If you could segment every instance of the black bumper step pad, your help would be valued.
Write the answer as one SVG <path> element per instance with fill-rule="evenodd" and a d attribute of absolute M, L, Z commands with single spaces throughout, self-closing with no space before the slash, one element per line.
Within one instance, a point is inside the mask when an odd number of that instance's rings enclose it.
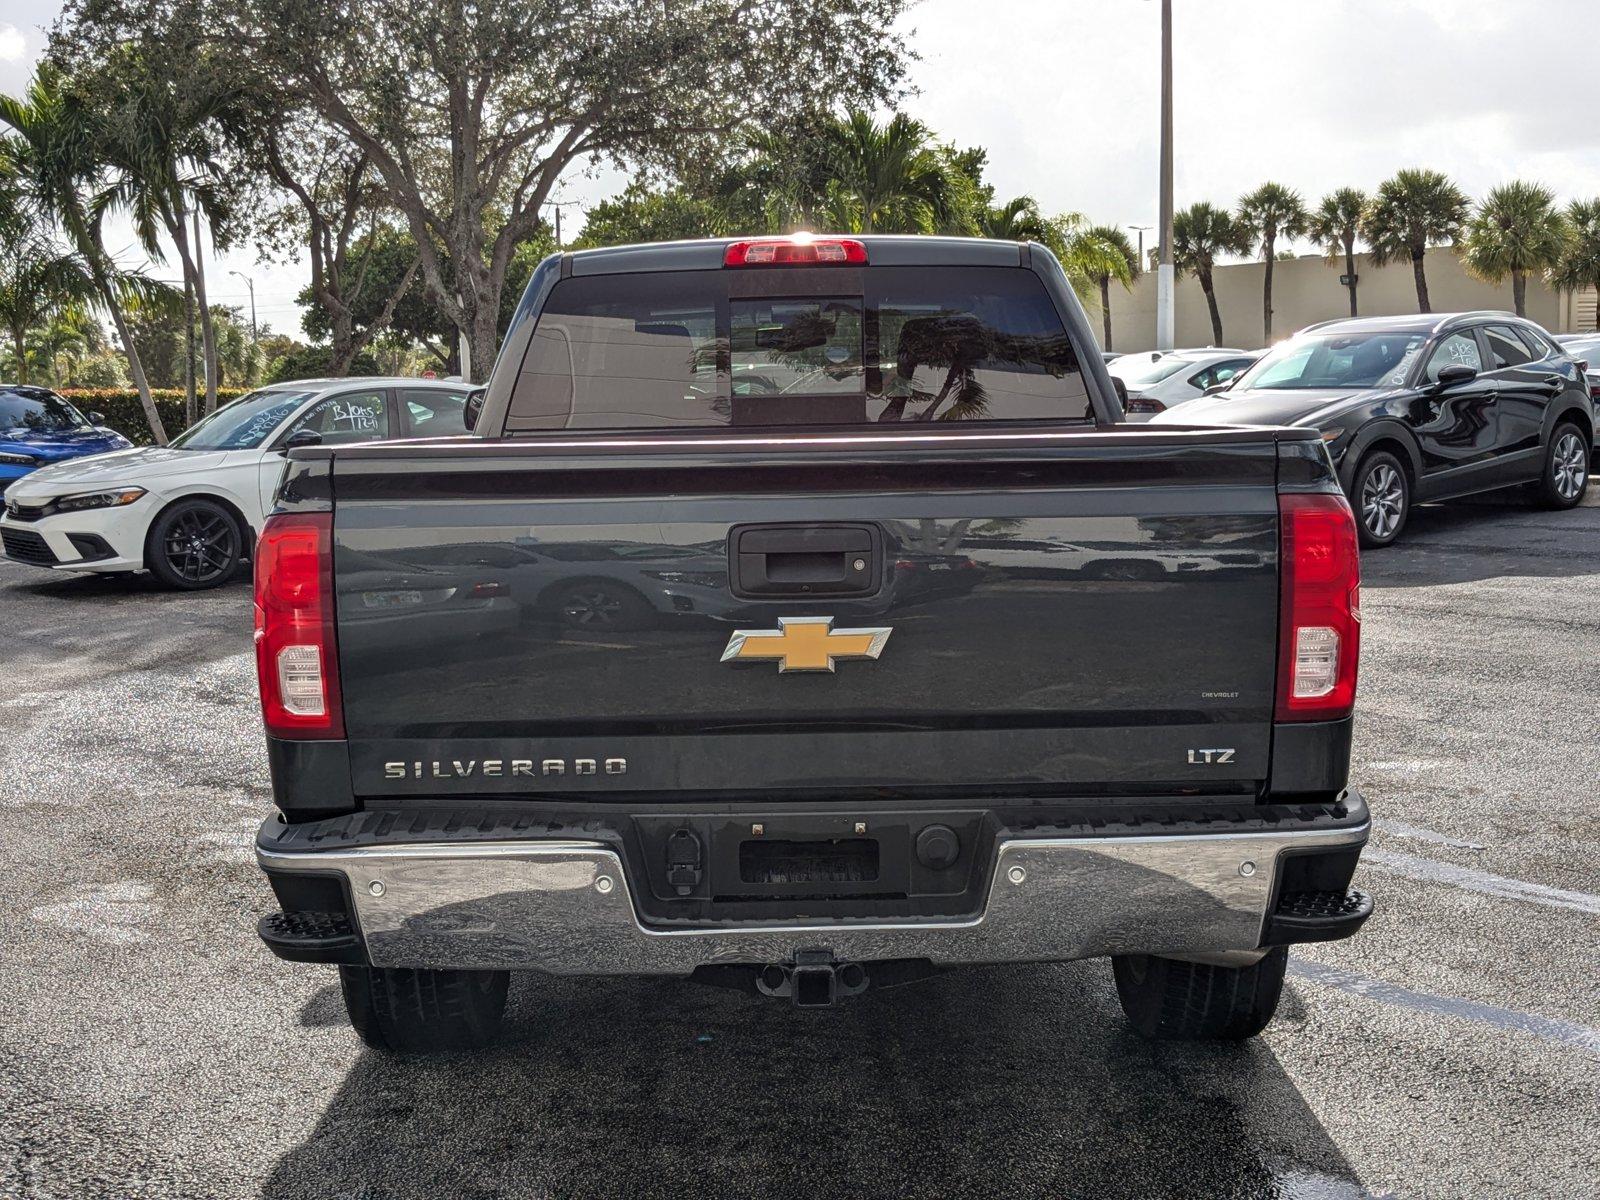
<path fill-rule="evenodd" d="M 1286 892 L 1279 899 L 1277 907 L 1268 920 L 1263 945 L 1274 945 L 1337 940 L 1351 936 L 1372 915 L 1374 904 L 1371 895 L 1356 889 L 1341 892 L 1329 891 Z"/>
<path fill-rule="evenodd" d="M 276 912 L 262 918 L 258 926 L 258 934 L 275 955 L 288 961 L 325 963 L 362 964 L 366 961 L 362 938 L 347 914 L 340 912 L 316 911 Z"/>

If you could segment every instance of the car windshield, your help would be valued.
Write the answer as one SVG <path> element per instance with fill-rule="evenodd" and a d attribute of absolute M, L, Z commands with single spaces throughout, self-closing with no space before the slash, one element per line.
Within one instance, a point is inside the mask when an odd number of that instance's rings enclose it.
<path fill-rule="evenodd" d="M 312 392 L 268 390 L 249 393 L 216 410 L 172 440 L 171 447 L 189 450 L 236 450 L 257 448 L 264 444 L 274 431 L 311 396 Z"/>
<path fill-rule="evenodd" d="M 1131 355 L 1113 361 L 1107 368 L 1112 375 L 1121 378 L 1128 386 L 1148 386 L 1166 379 L 1193 363 L 1188 360 L 1168 355 L 1152 361 L 1141 355 Z"/>
<path fill-rule="evenodd" d="M 64 432 L 91 427 L 89 423 L 77 409 L 61 397 L 41 389 L 0 391 L 0 434 L 11 432 Z"/>
<path fill-rule="evenodd" d="M 1423 330 L 1349 331 L 1325 330 L 1303 334 L 1274 347 L 1241 377 L 1234 390 L 1350 389 L 1403 384 L 1410 367 L 1428 338 Z"/>

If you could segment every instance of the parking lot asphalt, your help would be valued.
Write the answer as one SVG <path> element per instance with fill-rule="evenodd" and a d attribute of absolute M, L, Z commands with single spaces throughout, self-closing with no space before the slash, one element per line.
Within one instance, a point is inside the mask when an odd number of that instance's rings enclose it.
<path fill-rule="evenodd" d="M 302 1197 L 723 1196 L 1564 1197 L 1600 1195 L 1600 761 L 1592 686 L 1600 649 L 1600 507 L 1551 515 L 1509 501 L 1421 509 L 1401 544 L 1364 559 L 1364 657 L 1354 770 L 1377 825 L 1357 883 L 1376 894 L 1380 910 L 1356 940 L 1297 949 L 1277 1022 L 1246 1046 L 1150 1046 L 1124 1028 L 1106 963 L 976 969 L 866 996 L 820 1015 L 679 981 L 516 979 L 505 1044 L 475 1055 L 402 1061 L 361 1049 L 345 1021 L 333 969 L 280 964 L 258 944 L 253 926 L 271 905 L 249 847 L 270 800 L 249 649 L 248 585 L 188 597 L 160 592 L 148 579 L 60 577 L 0 562 L 0 1197 Z"/>

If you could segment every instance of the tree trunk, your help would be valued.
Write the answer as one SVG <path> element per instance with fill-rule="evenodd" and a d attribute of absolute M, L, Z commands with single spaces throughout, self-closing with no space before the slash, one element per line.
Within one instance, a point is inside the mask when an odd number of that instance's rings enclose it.
<path fill-rule="evenodd" d="M 1420 313 L 1431 313 L 1424 263 L 1424 253 L 1413 251 L 1412 256 L 1415 283 Z"/>
<path fill-rule="evenodd" d="M 1275 260 L 1275 242 L 1269 239 L 1265 246 L 1265 266 L 1263 290 L 1263 302 L 1264 342 L 1270 346 L 1272 339 L 1272 291 Z"/>
<path fill-rule="evenodd" d="M 1353 236 L 1345 236 L 1345 248 L 1346 275 L 1350 281 L 1348 285 L 1350 308 L 1350 317 L 1358 317 L 1357 294 L 1357 283 L 1353 252 L 1354 240 Z"/>
<path fill-rule="evenodd" d="M 30 383 L 26 351 L 26 328 L 12 329 L 12 336 L 18 383 L 25 386 Z"/>
<path fill-rule="evenodd" d="M 1109 276 L 1102 276 L 1099 281 L 1100 293 L 1102 308 L 1104 336 L 1104 349 L 1109 352 L 1113 350 L 1112 322 L 1110 308 Z"/>
<path fill-rule="evenodd" d="M 125 350 L 131 376 L 139 395 L 141 405 L 154 442 L 159 446 L 167 445 L 168 439 L 164 426 L 152 396 L 147 378 L 120 305 L 107 287 L 105 297 L 114 326 Z"/>
<path fill-rule="evenodd" d="M 191 282 L 185 272 L 184 283 L 184 337 L 185 427 L 192 425 L 198 420 L 199 412 L 196 396 L 196 379 L 194 367 L 194 326 L 193 293 Z"/>
<path fill-rule="evenodd" d="M 1519 317 L 1526 317 L 1526 272 L 1520 268 L 1513 268 L 1511 273 L 1515 314 Z"/>
<path fill-rule="evenodd" d="M 478 383 L 487 380 L 495 361 L 498 337 L 497 324 L 498 313 L 497 306 L 491 307 L 481 300 L 474 315 L 470 337 L 472 378 L 466 382 Z"/>
<path fill-rule="evenodd" d="M 1207 271 L 1199 275 L 1202 287 L 1207 300 L 1213 332 L 1214 344 L 1218 346 L 1223 345 L 1223 335 L 1221 318 L 1215 295 L 1211 273 Z"/>
<path fill-rule="evenodd" d="M 201 327 L 206 399 L 204 411 L 208 414 L 216 409 L 216 348 L 213 324 L 206 298 L 204 280 L 191 249 L 187 229 L 181 212 L 175 221 L 168 221 L 168 230 L 178 250 L 185 275 L 193 284 Z"/>

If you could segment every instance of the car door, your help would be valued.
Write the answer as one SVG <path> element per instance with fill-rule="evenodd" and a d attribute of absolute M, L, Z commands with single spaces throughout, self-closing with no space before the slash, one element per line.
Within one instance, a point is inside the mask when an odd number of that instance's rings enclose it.
<path fill-rule="evenodd" d="M 1549 351 L 1523 335 L 1523 331 L 1510 324 L 1490 323 L 1482 327 L 1488 371 L 1498 381 L 1499 436 L 1496 452 L 1501 476 L 1513 482 L 1536 477 L 1542 464 L 1541 454 L 1546 412 L 1551 402 L 1562 391 L 1564 380 L 1547 359 Z"/>
<path fill-rule="evenodd" d="M 263 512 L 270 511 L 286 462 L 285 443 L 296 434 L 305 431 L 317 433 L 325 446 L 379 440 L 389 437 L 394 426 L 390 389 L 370 386 L 354 388 L 322 397 L 314 402 L 280 431 L 263 454 L 257 475 Z"/>
<path fill-rule="evenodd" d="M 1484 372 L 1485 353 L 1474 328 L 1457 329 L 1441 337 L 1426 354 L 1407 422 L 1416 438 L 1422 456 L 1422 475 L 1418 496 L 1424 499 L 1481 488 L 1487 473 L 1493 471 L 1498 440 L 1498 380 Z M 1470 380 L 1440 389 L 1439 374 L 1447 366 L 1465 366 L 1477 373 Z"/>

